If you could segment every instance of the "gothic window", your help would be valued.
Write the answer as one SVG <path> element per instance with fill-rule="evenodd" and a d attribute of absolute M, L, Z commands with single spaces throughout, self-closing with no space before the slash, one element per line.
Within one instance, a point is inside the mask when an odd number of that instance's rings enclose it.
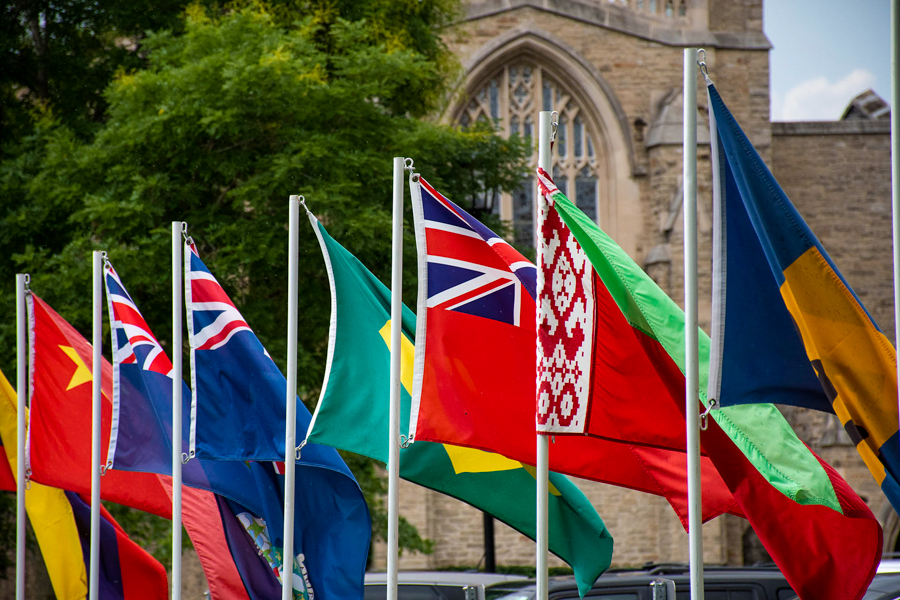
<path fill-rule="evenodd" d="M 589 217 L 595 221 L 597 220 L 597 206 L 595 201 L 597 194 L 597 179 L 586 165 L 577 175 L 575 181 L 575 194 L 577 206 Z"/>
<path fill-rule="evenodd" d="M 667 0 L 665 7 L 665 16 L 668 17 L 673 17 L 674 15 L 674 9 L 673 0 Z"/>
<path fill-rule="evenodd" d="M 556 110 L 559 114 L 559 125 L 552 155 L 554 180 L 561 190 L 594 220 L 598 220 L 598 163 L 594 138 L 596 134 L 589 118 L 571 92 L 554 78 L 551 71 L 528 61 L 521 60 L 506 65 L 483 83 L 472 96 L 456 119 L 464 128 L 478 121 L 493 121 L 504 135 L 519 135 L 534 140 L 539 111 L 544 110 Z M 529 246 L 534 244 L 535 184 L 533 176 L 528 175 L 515 193 L 493 204 L 504 219 L 511 219 L 516 243 Z M 533 169 L 537 163 L 537 146 L 529 163 Z"/>
<path fill-rule="evenodd" d="M 678 12 L 679 16 L 686 16 L 687 10 L 687 5 L 686 0 L 681 0 L 679 7 L 679 11 Z"/>
<path fill-rule="evenodd" d="M 657 0 L 649 0 L 649 12 L 654 13 L 654 15 L 657 11 L 657 4 L 658 4 Z"/>

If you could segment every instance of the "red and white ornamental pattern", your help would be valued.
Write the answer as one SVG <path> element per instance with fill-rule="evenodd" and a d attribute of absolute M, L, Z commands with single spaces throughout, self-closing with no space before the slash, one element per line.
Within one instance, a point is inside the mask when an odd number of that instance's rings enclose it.
<path fill-rule="evenodd" d="M 583 434 L 586 426 L 590 390 L 594 300 L 591 263 L 555 210 L 551 210 L 552 194 L 560 192 L 545 172 L 539 170 L 539 222 L 541 227 L 538 277 L 537 281 L 539 306 L 537 321 L 538 330 L 537 383 L 537 428 L 539 432 L 559 434 Z"/>

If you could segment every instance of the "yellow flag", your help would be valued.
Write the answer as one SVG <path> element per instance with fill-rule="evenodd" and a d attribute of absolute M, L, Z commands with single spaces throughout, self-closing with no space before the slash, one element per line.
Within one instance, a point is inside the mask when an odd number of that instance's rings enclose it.
<path fill-rule="evenodd" d="M 82 600 L 88 595 L 87 574 L 80 540 L 71 506 L 63 490 L 32 482 L 26 492 L 26 510 L 36 536 L 57 600 Z M 0 371 L 0 438 L 5 449 L 12 472 L 16 474 L 17 462 L 17 395 L 4 375 Z"/>

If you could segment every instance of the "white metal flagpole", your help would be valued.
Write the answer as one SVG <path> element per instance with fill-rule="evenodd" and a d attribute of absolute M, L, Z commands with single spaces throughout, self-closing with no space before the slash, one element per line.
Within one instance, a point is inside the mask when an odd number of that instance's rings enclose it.
<path fill-rule="evenodd" d="M 536 437 L 536 540 L 536 600 L 546 600 L 548 596 L 548 546 L 549 462 L 549 436 L 538 433 Z M 540 111 L 539 116 L 539 147 L 538 166 L 548 173 L 552 173 L 551 141 L 552 123 L 552 111 Z M 538 240 L 538 274 L 542 273 L 542 244 Z M 541 236 L 541 211 L 538 211 L 537 228 L 537 235 Z M 540 302 L 537 317 L 540 325 Z"/>
<path fill-rule="evenodd" d="M 173 326 L 172 349 L 173 370 L 172 393 L 172 521 L 172 600 L 181 600 L 182 542 L 182 427 L 183 353 L 182 349 L 183 337 L 182 312 L 183 298 L 183 223 L 175 220 L 172 224 L 172 320 Z"/>
<path fill-rule="evenodd" d="M 99 552 L 100 508 L 101 445 L 102 360 L 102 330 L 103 308 L 102 296 L 103 286 L 103 262 L 104 252 L 93 251 L 93 322 L 92 389 L 91 493 L 89 597 L 92 600 L 99 600 Z"/>
<path fill-rule="evenodd" d="M 388 474 L 388 505 L 387 560 L 387 600 L 397 600 L 398 592 L 399 530 L 400 410 L 401 362 L 402 304 L 403 205 L 405 162 L 404 157 L 393 157 L 393 199 L 392 244 L 391 309 L 391 352 Z"/>
<path fill-rule="evenodd" d="M 298 254 L 300 195 L 291 195 L 289 199 L 288 311 L 288 334 L 285 445 L 284 536 L 282 571 L 282 600 L 293 600 L 294 560 L 294 518 L 296 449 L 297 350 L 298 288 Z"/>
<path fill-rule="evenodd" d="M 28 350 L 27 319 L 25 303 L 25 296 L 28 275 L 16 274 L 17 362 L 17 468 L 16 473 L 17 483 L 16 576 L 16 600 L 24 600 L 25 594 L 25 525 L 26 515 L 25 492 L 25 455 L 27 380 Z"/>
<path fill-rule="evenodd" d="M 698 340 L 697 225 L 697 70 L 698 49 L 688 47 L 684 52 L 683 175 L 685 300 L 686 402 L 688 501 L 689 509 L 689 543 L 691 600 L 700 600 L 704 599 L 700 469 L 699 367 Z"/>
<path fill-rule="evenodd" d="M 900 348 L 900 115 L 897 110 L 900 105 L 900 0 L 892 0 L 891 5 L 891 166 L 893 231 L 892 235 L 893 243 L 894 309 L 895 348 Z M 900 362 L 897 362 L 897 378 L 900 383 Z M 900 388 L 898 388 L 898 407 L 900 407 Z"/>

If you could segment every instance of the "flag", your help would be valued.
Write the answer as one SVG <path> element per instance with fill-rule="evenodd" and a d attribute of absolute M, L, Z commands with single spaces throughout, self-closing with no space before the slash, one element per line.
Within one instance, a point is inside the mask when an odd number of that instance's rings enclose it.
<path fill-rule="evenodd" d="M 101 504 L 100 510 L 99 597 L 106 599 L 120 600 L 168 599 L 168 585 L 165 568 L 150 555 L 131 540 Z M 74 492 L 67 491 L 63 493 L 70 503 L 83 553 L 83 560 L 88 569 L 90 565 L 91 517 L 91 505 Z"/>
<path fill-rule="evenodd" d="M 172 475 L 172 394 L 173 372 L 172 364 L 155 337 L 109 261 L 103 266 L 110 320 L 112 358 L 112 408 L 109 444 L 106 463 L 107 468 Z M 182 465 L 183 484 L 225 496 L 258 512 L 263 510 L 262 495 L 276 493 L 275 488 L 259 489 L 249 467 L 239 461 L 214 461 L 194 458 Z M 183 415 L 189 415 L 191 392 L 182 382 Z M 189 430 L 189 420 L 183 420 L 182 447 L 186 449 Z"/>
<path fill-rule="evenodd" d="M 332 309 L 326 378 L 307 438 L 387 463 L 386 426 L 389 412 L 390 316 L 390 291 L 352 255 L 331 238 L 322 225 L 310 213 L 310 220 L 319 239 L 331 285 Z M 451 496 L 489 513 L 533 540 L 535 536 L 535 481 L 533 469 L 502 456 L 468 448 L 425 442 L 418 442 L 400 450 L 400 477 Z M 586 592 L 611 562 L 613 540 L 599 516 L 579 489 L 564 476 L 552 472 L 550 476 L 550 549 L 573 567 L 581 595 Z M 409 419 L 415 316 L 404 306 L 403 317 L 401 430 L 406 430 Z"/>
<path fill-rule="evenodd" d="M 88 496 L 90 492 L 90 479 L 92 347 L 80 334 L 35 294 L 27 297 L 33 360 L 30 369 L 32 385 L 32 406 L 28 438 L 30 453 L 31 478 L 35 481 Z M 221 510 L 215 495 L 204 490 L 182 486 L 182 519 L 203 568 L 213 599 L 255 600 L 266 595 L 251 595 L 251 591 L 266 584 L 248 579 L 236 563 L 235 554 L 245 555 L 257 551 L 250 536 L 227 538 L 224 524 L 236 517 Z M 101 498 L 171 519 L 172 481 L 169 475 L 112 470 L 107 470 L 101 481 Z M 102 365 L 103 406 L 101 430 L 104 436 L 102 447 L 108 447 L 112 408 L 111 397 L 112 367 L 105 359 Z"/>
<path fill-rule="evenodd" d="M 861 598 L 876 572 L 882 549 L 882 530 L 871 511 L 838 474 L 798 439 L 779 411 L 769 403 L 726 407 L 712 411 L 707 430 L 701 432 L 701 445 L 724 480 L 765 547 L 796 593 L 805 600 L 831 600 Z M 683 412 L 680 419 L 665 424 L 674 430 L 685 431 L 685 314 L 597 225 L 560 192 L 542 169 L 538 174 L 543 198 L 540 209 L 547 212 L 541 243 L 545 243 L 546 282 L 567 282 L 566 287 L 553 287 L 553 298 L 540 297 L 553 307 L 543 324 L 541 351 L 545 357 L 557 347 L 553 342 L 568 343 L 563 335 L 554 340 L 552 326 L 576 323 L 570 343 L 579 344 L 579 334 L 591 340 L 594 351 L 588 376 L 582 377 L 570 360 L 578 354 L 568 347 L 565 355 L 553 354 L 555 365 L 544 364 L 541 380 L 567 370 L 573 381 L 590 386 L 586 410 L 591 413 L 599 403 L 622 402 L 624 398 L 595 396 L 594 390 L 610 372 L 595 356 L 627 339 L 644 351 L 644 375 L 631 381 L 635 388 L 657 380 L 660 396 L 643 405 L 630 405 L 649 424 L 658 418 L 657 408 L 667 403 Z M 547 399 L 541 398 L 538 421 L 546 429 L 571 427 L 566 411 L 567 401 L 573 415 L 578 411 L 574 395 L 561 386 L 544 388 Z M 699 330 L 700 386 L 705 387 L 710 348 L 709 336 Z M 565 307 L 580 304 L 594 309 L 560 322 Z"/>
<path fill-rule="evenodd" d="M 32 388 L 31 407 L 27 440 L 26 466 L 32 480 L 54 487 L 71 491 L 90 497 L 91 465 L 92 347 L 75 329 L 35 294 L 26 297 L 29 312 L 31 351 L 30 379 Z M 110 470 L 102 478 L 103 499 L 149 512 L 165 518 L 171 518 L 171 502 L 156 474 Z M 110 390 L 111 366 L 104 359 L 102 367 L 103 394 L 106 399 L 101 404 L 102 438 L 101 448 L 108 447 L 111 416 Z"/>
<path fill-rule="evenodd" d="M 113 371 L 113 420 L 107 464 L 122 469 L 171 474 L 171 415 L 172 365 L 112 266 L 108 262 L 104 267 L 112 335 Z M 197 499 L 208 506 L 208 512 L 196 515 L 202 518 L 207 514 L 218 516 L 236 568 L 252 598 L 281 597 L 280 575 L 283 569 L 279 552 L 283 546 L 283 498 L 284 480 L 272 463 L 208 460 L 194 457 L 181 467 L 184 483 L 196 488 L 215 492 L 219 496 L 213 499 Z M 321 521 L 308 522 L 311 514 L 328 513 L 328 507 L 310 506 L 318 497 L 329 503 L 329 495 L 316 490 L 313 498 L 296 498 L 297 505 L 308 509 L 298 512 L 295 524 L 298 555 L 329 555 L 330 535 L 353 534 L 353 529 L 343 533 L 337 526 L 333 531 L 318 527 Z M 262 545 L 256 545 L 260 537 L 241 524 L 252 520 L 258 526 L 266 527 L 266 522 L 278 522 L 278 530 Z M 298 593 L 310 595 L 311 583 L 305 582 L 297 587 Z M 189 411 L 191 391 L 184 385 L 183 400 Z M 298 478 L 306 478 L 311 467 L 299 465 Z M 328 562 L 312 558 L 318 569 L 331 568 Z M 322 479 L 317 470 L 308 476 L 317 482 Z M 183 441 L 187 438 L 189 427 L 185 422 Z M 303 571 L 298 561 L 297 572 L 301 576 Z M 348 556 L 349 564 L 354 564 L 354 556 Z M 306 547 L 301 546 L 299 540 L 306 540 Z"/>
<path fill-rule="evenodd" d="M 25 493 L 26 510 L 41 551 L 46 569 L 57 600 L 83 600 L 88 594 L 90 510 L 81 498 L 69 492 L 31 482 Z M 101 590 L 103 598 L 168 598 L 166 571 L 160 563 L 130 540 L 111 516 L 104 510 L 101 515 L 101 556 L 103 560 Z M 16 426 L 17 404 L 16 393 L 0 371 L 0 442 L 9 449 L 6 460 L 0 466 L 12 479 L 12 487 L 7 487 L 5 479 L 1 489 L 15 491 L 16 448 L 17 430 Z"/>
<path fill-rule="evenodd" d="M 535 428 L 536 268 L 506 242 L 422 180 L 411 182 L 414 218 L 419 256 L 419 286 L 410 436 L 417 440 L 441 442 L 495 452 L 529 465 L 535 462 Z M 622 403 L 595 403 L 591 411 L 580 412 L 583 431 L 578 435 L 557 435 L 548 455 L 552 471 L 665 496 L 686 528 L 688 513 L 684 430 L 668 425 L 682 418 L 677 407 L 657 401 L 664 388 L 658 379 L 645 379 L 640 387 L 633 384 L 649 370 L 642 348 L 630 339 L 613 348 L 599 347 L 594 359 L 606 369 L 593 391 L 598 397 L 623 397 Z M 702 467 L 704 521 L 724 513 L 742 514 L 733 496 L 707 457 L 703 456 Z M 652 406 L 657 418 L 649 419 L 634 407 Z"/>
<path fill-rule="evenodd" d="M 749 403 L 777 403 L 806 407 L 835 414 L 895 510 L 900 510 L 900 438 L 898 424 L 896 354 L 893 345 L 881 331 L 783 191 L 731 115 L 713 84 L 709 83 L 714 169 L 715 254 L 712 368 L 709 395 L 725 406 Z"/>
<path fill-rule="evenodd" d="M 0 490 L 13 491 L 17 491 L 17 483 L 15 475 L 9 466 L 16 466 L 17 449 L 12 443 L 8 453 L 0 437 Z M 15 393 L 4 376 L 0 378 L 0 386 L 4 387 L 3 391 L 11 394 L 15 397 Z M 17 431 L 14 427 L 12 431 Z"/>
<path fill-rule="evenodd" d="M 286 380 L 221 286 L 201 260 L 193 243 L 187 242 L 184 249 L 185 267 L 185 297 L 191 354 L 191 386 L 193 390 L 191 414 L 191 450 L 201 457 L 215 459 L 285 461 Z M 300 410 L 298 410 L 297 432 L 302 430 Z"/>
<path fill-rule="evenodd" d="M 197 455 L 221 459 L 253 458 L 258 461 L 284 461 L 284 439 L 286 380 L 220 285 L 201 261 L 194 245 L 188 242 L 185 248 L 185 291 L 192 358 L 192 377 L 196 410 Z M 296 465 L 294 544 L 295 553 L 293 577 L 295 589 L 324 600 L 357 600 L 361 597 L 371 531 L 369 512 L 358 484 L 334 448 L 313 444 L 306 444 Z M 256 462 L 249 465 L 262 485 L 271 486 L 279 492 L 278 498 L 268 494 L 259 499 L 265 504 L 261 510 L 248 513 L 265 522 L 275 554 L 272 569 L 281 571 L 280 551 L 283 547 L 283 473 Z M 306 431 L 311 417 L 304 404 L 297 399 L 297 431 Z"/>

